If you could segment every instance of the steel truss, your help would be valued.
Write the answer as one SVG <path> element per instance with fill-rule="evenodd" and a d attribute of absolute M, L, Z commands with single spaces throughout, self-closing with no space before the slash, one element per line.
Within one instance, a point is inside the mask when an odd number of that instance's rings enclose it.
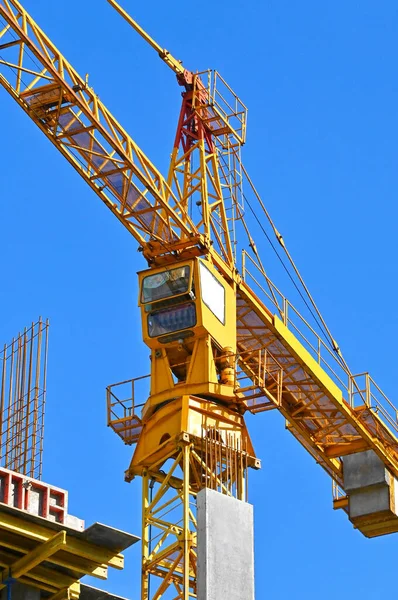
<path fill-rule="evenodd" d="M 243 500 L 247 500 L 247 479 L 248 457 L 247 452 L 239 448 L 239 437 L 230 432 L 227 436 L 216 429 L 209 429 L 200 440 L 183 433 L 177 442 L 174 450 L 163 456 L 148 470 L 143 470 L 143 502 L 142 547 L 143 563 L 141 600 L 172 598 L 176 600 L 187 600 L 197 597 L 197 533 L 196 496 L 201 489 L 208 487 Z"/>

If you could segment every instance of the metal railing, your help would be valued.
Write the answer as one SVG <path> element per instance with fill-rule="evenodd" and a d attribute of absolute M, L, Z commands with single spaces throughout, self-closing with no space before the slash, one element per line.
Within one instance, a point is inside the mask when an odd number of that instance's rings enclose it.
<path fill-rule="evenodd" d="M 277 314 L 284 324 L 298 339 L 304 347 L 334 382 L 342 391 L 344 398 L 352 408 L 365 405 L 373 412 L 389 427 L 398 432 L 398 410 L 373 380 L 368 373 L 362 373 L 354 376 L 340 361 L 337 354 L 333 351 L 299 312 L 280 291 L 269 278 L 262 269 L 244 249 L 242 255 L 242 274 L 243 280 L 258 291 L 258 295 L 268 309 L 274 313 L 276 308 Z M 247 265 L 248 261 L 252 269 L 250 272 Z"/>
<path fill-rule="evenodd" d="M 140 377 L 124 381 L 110 385 L 106 388 L 107 414 L 107 424 L 116 433 L 121 437 L 125 444 L 130 445 L 137 442 L 142 430 L 141 411 L 145 403 L 141 398 L 147 399 L 149 391 L 149 381 L 150 375 L 146 375 Z M 140 396 L 141 400 L 137 403 L 136 399 L 138 395 L 137 387 L 143 383 L 148 388 L 148 392 L 143 394 L 140 389 Z"/>
<path fill-rule="evenodd" d="M 375 413 L 385 422 L 396 431 L 398 432 L 398 410 L 375 382 L 368 372 L 355 375 L 350 378 L 349 395 L 349 401 L 351 406 L 358 406 L 357 398 L 361 398 L 361 403 L 365 405 Z"/>
<path fill-rule="evenodd" d="M 346 493 L 333 478 L 332 480 L 332 497 L 334 508 L 342 508 L 347 511 L 348 507 L 348 497 Z"/>
<path fill-rule="evenodd" d="M 244 144 L 246 138 L 247 108 L 218 72 L 214 70 L 207 70 L 196 74 L 200 79 L 206 89 L 208 98 L 208 106 L 212 109 L 214 113 L 213 117 L 209 115 L 209 122 L 214 121 L 215 127 L 217 121 L 221 122 L 227 127 L 229 131 L 223 132 L 227 135 L 232 135 L 238 144 Z M 196 87 L 197 77 L 194 80 L 194 91 L 201 88 Z M 196 101 L 194 98 L 194 108 Z"/>
<path fill-rule="evenodd" d="M 248 410 L 254 413 L 261 412 L 275 408 L 281 405 L 282 401 L 283 379 L 283 369 L 266 348 L 259 348 L 259 349 L 242 352 L 236 355 L 235 384 L 235 391 L 240 394 Z"/>
<path fill-rule="evenodd" d="M 265 348 L 255 349 L 235 354 L 219 355 L 213 359 L 219 373 L 218 380 L 212 383 L 218 384 L 222 383 L 222 369 L 220 365 L 225 361 L 234 366 L 234 379 L 231 387 L 250 412 L 258 412 L 276 407 L 281 401 L 283 374 L 283 369 Z M 113 429 L 123 440 L 127 444 L 136 443 L 142 428 L 141 413 L 146 400 L 149 396 L 150 380 L 150 374 L 110 385 L 106 389 L 107 413 L 107 425 Z M 183 368 L 188 373 L 189 361 L 185 361 L 172 366 L 179 369 Z"/>

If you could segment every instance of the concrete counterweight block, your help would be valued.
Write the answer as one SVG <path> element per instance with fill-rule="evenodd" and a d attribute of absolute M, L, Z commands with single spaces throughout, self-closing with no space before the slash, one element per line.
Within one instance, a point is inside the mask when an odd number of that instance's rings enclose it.
<path fill-rule="evenodd" d="M 354 526 L 360 530 L 366 537 L 373 537 L 398 531 L 398 489 L 397 480 L 389 472 L 374 451 L 370 450 L 346 456 L 343 459 L 344 488 L 349 498 L 348 509 L 350 519 Z"/>
<path fill-rule="evenodd" d="M 197 496 L 198 542 L 198 563 L 197 584 L 198 600 L 220 600 L 224 598 L 230 600 L 254 600 L 254 560 L 253 537 L 253 507 L 249 504 L 208 489 L 203 489 Z"/>

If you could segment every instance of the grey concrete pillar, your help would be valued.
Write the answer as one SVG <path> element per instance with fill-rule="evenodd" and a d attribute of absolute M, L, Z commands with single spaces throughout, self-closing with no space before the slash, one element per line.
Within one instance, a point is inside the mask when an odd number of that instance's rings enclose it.
<path fill-rule="evenodd" d="M 254 551 L 253 528 L 253 507 L 249 504 L 208 489 L 203 489 L 197 497 L 198 543 L 198 561 L 197 570 L 198 600 L 254 600 Z"/>

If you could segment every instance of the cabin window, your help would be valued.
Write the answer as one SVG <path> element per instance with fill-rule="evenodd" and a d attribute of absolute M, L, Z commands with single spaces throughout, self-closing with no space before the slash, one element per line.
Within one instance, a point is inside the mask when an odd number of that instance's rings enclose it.
<path fill-rule="evenodd" d="M 163 299 L 183 294 L 189 292 L 190 276 L 190 266 L 185 266 L 166 270 L 162 272 L 149 275 L 144 278 L 142 283 L 141 300 L 142 303 L 152 303 L 157 301 Z"/>
<path fill-rule="evenodd" d="M 196 325 L 196 311 L 195 304 L 191 302 L 187 303 L 178 304 L 172 307 L 151 312 L 148 316 L 148 332 L 150 337 L 158 337 L 163 335 L 169 333 L 186 329 Z"/>

